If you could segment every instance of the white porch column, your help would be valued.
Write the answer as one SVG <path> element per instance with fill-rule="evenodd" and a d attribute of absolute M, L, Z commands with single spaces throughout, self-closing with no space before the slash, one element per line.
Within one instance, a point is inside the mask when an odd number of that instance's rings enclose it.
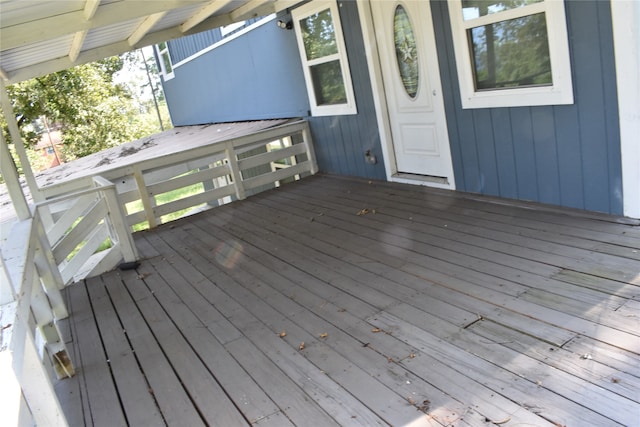
<path fill-rule="evenodd" d="M 4 179 L 17 216 L 19 220 L 24 220 L 31 217 L 31 213 L 20 184 L 19 177 L 16 166 L 14 162 L 7 144 L 5 142 L 2 132 L 0 132 L 0 172 Z"/>
<path fill-rule="evenodd" d="M 636 218 L 640 218 L 640 2 L 629 0 L 611 0 L 611 6 L 618 98 L 621 149 L 622 167 L 623 201 L 623 211 L 625 216 Z"/>
<path fill-rule="evenodd" d="M 34 201 L 39 202 L 44 200 L 44 197 L 40 191 L 35 179 L 26 151 L 15 116 L 13 109 L 4 80 L 0 78 L 0 93 L 2 109 L 16 150 L 19 157 L 23 172 Z"/>

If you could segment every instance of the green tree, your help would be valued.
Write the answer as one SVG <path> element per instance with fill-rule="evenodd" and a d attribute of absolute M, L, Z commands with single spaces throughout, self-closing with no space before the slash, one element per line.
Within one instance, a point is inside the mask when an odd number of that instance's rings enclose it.
<path fill-rule="evenodd" d="M 62 126 L 63 150 L 68 159 L 85 156 L 139 137 L 132 125 L 132 119 L 137 113 L 131 99 L 131 94 L 125 86 L 113 83 L 113 75 L 123 67 L 123 58 L 113 57 L 98 62 L 87 64 L 15 84 L 8 87 L 9 95 L 13 102 L 14 111 L 27 147 L 37 143 L 38 136 L 31 125 L 35 120 L 44 117 L 48 123 Z M 8 141 L 10 137 L 2 126 Z"/>

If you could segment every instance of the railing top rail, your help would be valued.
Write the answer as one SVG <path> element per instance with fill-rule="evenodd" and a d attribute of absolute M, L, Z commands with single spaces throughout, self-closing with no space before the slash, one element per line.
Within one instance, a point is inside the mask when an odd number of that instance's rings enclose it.
<path fill-rule="evenodd" d="M 97 186 L 90 188 L 79 190 L 69 193 L 53 197 L 44 201 L 36 203 L 35 206 L 37 208 L 39 207 L 57 203 L 66 200 L 74 198 L 78 198 L 88 194 L 106 190 L 108 189 L 115 188 L 115 184 L 101 176 L 95 176 L 91 178 Z"/>
<path fill-rule="evenodd" d="M 108 179 L 113 179 L 132 174 L 135 169 L 145 171 L 159 167 L 183 162 L 187 160 L 223 152 L 229 145 L 236 149 L 248 145 L 280 138 L 288 134 L 302 131 L 309 125 L 305 119 L 292 119 L 287 122 L 248 134 L 210 143 L 205 145 L 189 148 L 182 151 L 165 154 L 155 157 L 141 160 L 133 164 L 127 164 L 119 166 L 115 166 L 111 169 L 100 172 L 100 175 Z M 72 183 L 84 181 L 86 186 L 92 177 L 84 176 L 71 180 L 46 186 L 42 188 L 46 195 L 55 194 L 59 189 L 68 188 Z"/>

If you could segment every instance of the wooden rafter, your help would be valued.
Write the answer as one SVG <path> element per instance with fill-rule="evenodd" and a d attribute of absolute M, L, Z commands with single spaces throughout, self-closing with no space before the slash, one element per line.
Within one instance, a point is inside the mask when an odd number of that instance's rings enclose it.
<path fill-rule="evenodd" d="M 50 40 L 80 31 L 117 24 L 125 21 L 148 16 L 155 13 L 164 12 L 183 6 L 188 6 L 198 2 L 191 1 L 165 0 L 150 1 L 130 0 L 104 4 L 91 20 L 85 20 L 85 10 L 79 10 L 11 26 L 2 29 L 2 49 L 5 50 L 42 41 L 44 32 L 46 32 L 46 39 Z"/>
<path fill-rule="evenodd" d="M 77 59 L 84 43 L 88 30 L 83 30 L 75 33 L 70 49 L 69 54 L 69 58 L 71 62 L 75 62 Z M 94 16 L 97 11 L 99 5 L 101 0 L 87 0 L 83 13 L 84 19 L 89 22 Z"/>
<path fill-rule="evenodd" d="M 276 3 L 272 0 L 252 0 L 236 9 L 230 14 L 231 20 L 234 22 L 240 21 L 251 18 L 275 12 L 274 4 Z"/>
<path fill-rule="evenodd" d="M 133 31 L 133 33 L 129 36 L 128 41 L 129 45 L 132 46 L 136 45 L 145 35 L 149 33 L 158 22 L 165 16 L 167 12 L 160 12 L 149 16 Z"/>
<path fill-rule="evenodd" d="M 92 19 L 96 13 L 96 12 L 101 1 L 102 0 L 87 0 L 83 13 L 84 13 L 84 18 L 88 21 Z"/>
<path fill-rule="evenodd" d="M 227 5 L 231 3 L 232 0 L 213 0 L 199 10 L 185 21 L 180 27 L 182 32 L 185 32 L 189 30 L 199 24 L 212 15 Z"/>
<path fill-rule="evenodd" d="M 69 54 L 69 59 L 72 63 L 76 61 L 79 55 L 83 45 L 85 39 L 88 31 L 80 31 L 75 33 L 70 49 Z"/>

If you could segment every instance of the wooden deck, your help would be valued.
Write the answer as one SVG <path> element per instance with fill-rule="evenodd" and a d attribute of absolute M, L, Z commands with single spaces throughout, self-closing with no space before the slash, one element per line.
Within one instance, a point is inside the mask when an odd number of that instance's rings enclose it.
<path fill-rule="evenodd" d="M 530 204 L 499 203 L 479 197 L 418 187 L 318 175 L 136 235 L 136 243 L 144 259 L 137 270 L 113 272 L 66 288 L 71 318 L 67 325 L 78 374 L 55 385 L 72 425 L 110 426 L 216 425 L 299 426 L 451 425 L 462 426 L 636 426 L 640 425 L 640 226 L 630 221 Z"/>

